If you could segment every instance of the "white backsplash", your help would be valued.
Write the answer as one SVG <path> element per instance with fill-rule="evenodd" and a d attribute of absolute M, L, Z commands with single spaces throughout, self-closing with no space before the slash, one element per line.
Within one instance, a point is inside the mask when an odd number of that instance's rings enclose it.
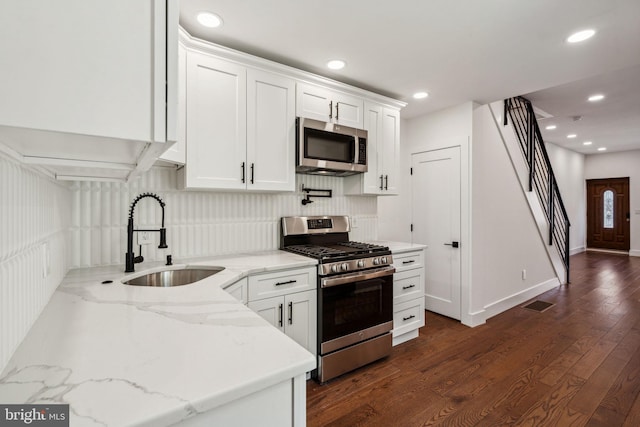
<path fill-rule="evenodd" d="M 0 154 L 0 372 L 6 364 L 11 356 L 41 312 L 69 268 L 69 253 L 68 230 L 70 225 L 71 207 L 71 193 L 66 184 L 58 183 L 36 171 L 7 158 Z M 45 272 L 47 263 L 50 268 Z"/>
<path fill-rule="evenodd" d="M 145 260 L 164 260 L 167 254 L 171 254 L 177 263 L 181 258 L 218 255 L 239 252 L 278 249 L 280 237 L 280 218 L 284 216 L 317 215 L 350 215 L 355 225 L 350 234 L 351 240 L 377 240 L 377 202 L 375 197 L 344 196 L 342 178 L 306 175 L 297 175 L 296 193 L 268 193 L 189 191 L 178 190 L 176 183 L 176 170 L 170 167 L 155 167 L 129 184 L 105 182 L 74 182 L 71 187 L 72 193 L 71 237 L 72 245 L 71 267 L 78 267 L 123 264 L 126 250 L 126 230 L 129 207 L 135 196 L 145 192 L 155 192 L 166 204 L 165 215 L 168 249 L 157 249 L 159 234 L 153 233 L 154 245 L 144 245 L 142 250 Z M 157 202 L 148 197 L 136 204 L 134 216 L 136 228 L 159 228 L 161 221 L 161 209 Z M 333 198 L 314 198 L 314 203 L 304 206 L 300 203 L 305 194 L 300 191 L 302 183 L 308 188 L 333 190 Z M 134 235 L 134 248 L 137 256 L 138 248 Z"/>

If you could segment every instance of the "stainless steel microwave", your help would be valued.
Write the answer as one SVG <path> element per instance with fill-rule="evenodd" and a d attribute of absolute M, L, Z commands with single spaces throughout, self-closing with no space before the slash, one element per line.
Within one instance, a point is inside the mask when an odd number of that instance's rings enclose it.
<path fill-rule="evenodd" d="M 345 176 L 367 172 L 367 131 L 330 123 L 304 118 L 296 118 L 296 132 L 297 136 L 296 153 L 297 162 L 296 171 L 300 173 L 324 175 Z"/>

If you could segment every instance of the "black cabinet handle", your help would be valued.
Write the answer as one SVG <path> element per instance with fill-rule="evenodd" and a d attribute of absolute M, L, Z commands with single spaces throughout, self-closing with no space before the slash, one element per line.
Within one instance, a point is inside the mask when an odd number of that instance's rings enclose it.
<path fill-rule="evenodd" d="M 254 184 L 254 163 L 251 163 L 250 170 L 250 177 L 251 175 L 250 182 L 252 184 Z"/>
<path fill-rule="evenodd" d="M 388 190 L 388 175 L 385 175 L 385 188 L 383 189 Z"/>
<path fill-rule="evenodd" d="M 283 304 L 279 304 L 279 326 L 282 327 L 283 325 Z"/>
<path fill-rule="evenodd" d="M 383 175 L 380 175 L 380 190 L 383 190 Z"/>
<path fill-rule="evenodd" d="M 329 116 L 330 120 L 333 116 L 333 103 L 331 100 L 329 107 L 330 109 Z"/>
<path fill-rule="evenodd" d="M 337 102 L 336 105 L 336 120 L 339 120 L 339 102 Z"/>
<path fill-rule="evenodd" d="M 245 162 L 242 162 L 241 167 L 242 174 L 241 177 L 241 182 L 244 183 L 245 183 L 245 175 L 246 177 L 245 168 Z"/>
<path fill-rule="evenodd" d="M 415 260 L 411 260 L 407 261 L 404 261 L 402 262 L 404 266 L 405 265 L 410 264 L 415 262 Z"/>
<path fill-rule="evenodd" d="M 279 286 L 284 285 L 295 283 L 298 282 L 295 280 L 288 280 L 290 281 L 280 282 L 275 283 L 275 286 Z"/>
<path fill-rule="evenodd" d="M 416 317 L 415 315 L 411 315 L 407 317 L 403 317 L 403 321 L 406 321 L 412 319 Z"/>
<path fill-rule="evenodd" d="M 411 285 L 401 287 L 403 288 L 401 289 L 406 290 L 412 288 L 416 286 L 415 284 L 411 284 Z"/>
<path fill-rule="evenodd" d="M 292 317 L 293 313 L 292 308 L 292 302 L 289 302 L 288 306 L 289 312 L 288 319 L 289 325 L 292 325 Z"/>

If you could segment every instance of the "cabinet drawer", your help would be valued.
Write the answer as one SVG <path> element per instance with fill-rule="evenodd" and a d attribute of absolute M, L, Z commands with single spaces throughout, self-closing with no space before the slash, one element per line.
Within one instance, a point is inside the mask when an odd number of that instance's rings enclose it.
<path fill-rule="evenodd" d="M 417 250 L 419 251 L 414 251 L 397 254 L 393 253 L 393 264 L 397 272 L 400 272 L 416 268 L 424 267 L 424 250 Z"/>
<path fill-rule="evenodd" d="M 394 283 L 393 300 L 395 304 L 415 299 L 424 295 L 424 269 L 413 269 L 394 274 Z"/>
<path fill-rule="evenodd" d="M 414 300 L 408 301 L 394 306 L 393 336 L 398 336 L 424 326 L 425 322 L 425 308 L 424 297 L 421 297 Z"/>
<path fill-rule="evenodd" d="M 249 301 L 253 301 L 261 299 L 290 294 L 290 293 L 317 289 L 316 267 L 310 267 L 302 269 L 287 270 L 256 275 L 249 277 Z"/>

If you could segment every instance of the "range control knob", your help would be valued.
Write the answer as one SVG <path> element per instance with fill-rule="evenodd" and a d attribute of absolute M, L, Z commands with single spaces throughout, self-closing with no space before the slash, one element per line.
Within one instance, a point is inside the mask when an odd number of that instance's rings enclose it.
<path fill-rule="evenodd" d="M 381 257 L 381 263 L 386 264 L 387 264 L 388 260 L 387 262 L 387 257 L 385 256 L 383 257 Z"/>
<path fill-rule="evenodd" d="M 380 263 L 380 259 L 378 258 L 374 258 L 373 260 L 373 264 L 375 265 L 379 265 Z"/>
<path fill-rule="evenodd" d="M 363 260 L 359 260 L 357 263 L 358 268 L 364 268 L 365 266 L 365 261 Z"/>
<path fill-rule="evenodd" d="M 347 271 L 348 269 L 348 265 L 347 263 L 343 263 L 342 265 L 341 263 L 341 267 L 342 271 Z"/>
<path fill-rule="evenodd" d="M 331 272 L 336 273 L 339 271 L 339 268 L 337 264 L 335 264 L 331 266 Z"/>

